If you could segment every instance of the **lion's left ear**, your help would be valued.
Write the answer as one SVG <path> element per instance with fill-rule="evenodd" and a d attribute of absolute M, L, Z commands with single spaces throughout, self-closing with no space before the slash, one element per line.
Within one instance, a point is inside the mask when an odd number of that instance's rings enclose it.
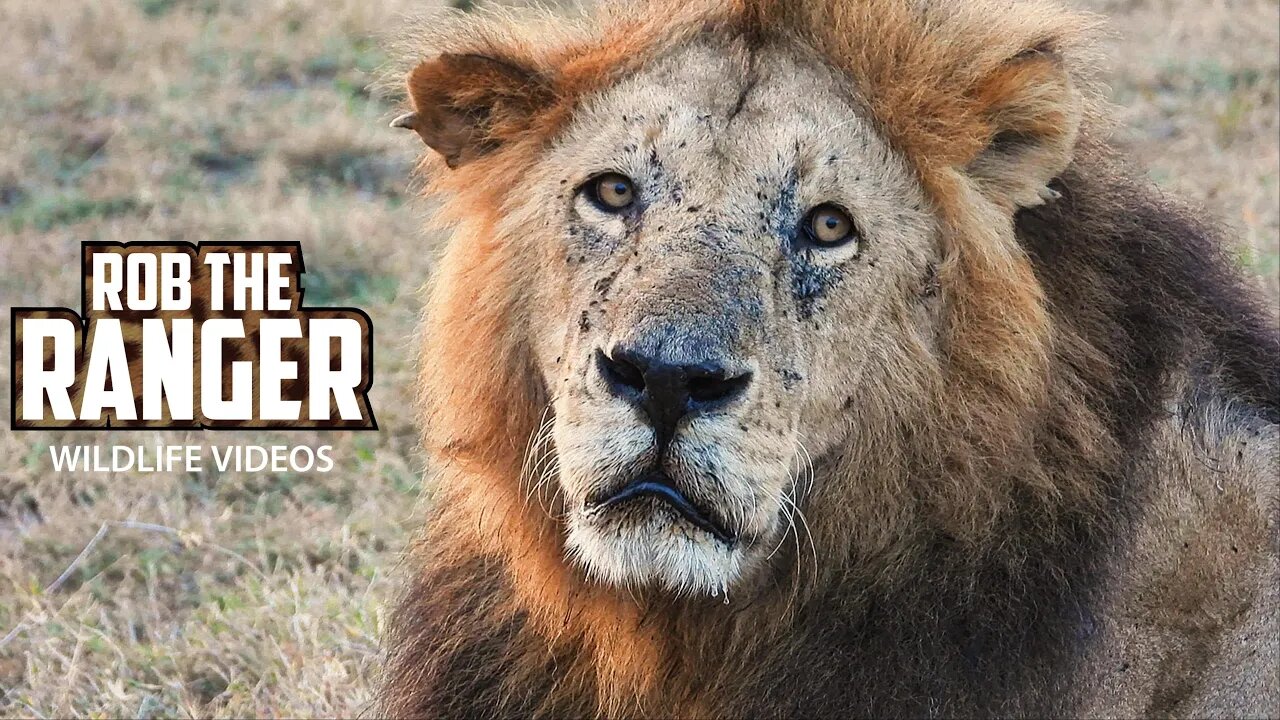
<path fill-rule="evenodd" d="M 968 173 L 979 182 L 990 197 L 1011 208 L 1037 206 L 1057 195 L 1046 186 L 1071 163 L 1084 112 L 1083 97 L 1064 61 L 1049 42 L 1019 52 L 980 81 L 973 92 L 989 128 L 989 143 L 967 166 Z"/>
<path fill-rule="evenodd" d="M 407 77 L 408 94 L 415 110 L 396 119 L 391 125 L 414 130 L 428 146 L 442 155 L 450 168 L 458 167 L 515 140 L 527 131 L 537 113 L 552 102 L 553 92 L 547 79 L 536 71 L 509 60 L 484 55 L 446 53 L 421 63 Z"/>

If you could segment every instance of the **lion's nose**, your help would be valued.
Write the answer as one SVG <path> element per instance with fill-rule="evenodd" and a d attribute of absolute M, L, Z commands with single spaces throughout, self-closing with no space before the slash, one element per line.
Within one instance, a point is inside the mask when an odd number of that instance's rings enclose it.
<path fill-rule="evenodd" d="M 733 372 L 723 363 L 708 360 L 683 362 L 680 358 L 662 357 L 655 353 L 647 353 L 626 347 L 616 347 L 607 354 L 598 350 L 596 358 L 600 373 L 611 392 L 641 408 L 649 416 L 662 444 L 669 440 L 678 422 L 687 415 L 725 406 L 744 394 L 751 380 L 751 372 Z"/>

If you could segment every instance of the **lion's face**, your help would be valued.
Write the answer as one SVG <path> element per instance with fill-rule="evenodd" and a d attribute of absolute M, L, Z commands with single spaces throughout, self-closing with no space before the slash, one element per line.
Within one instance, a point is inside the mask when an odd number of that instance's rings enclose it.
<path fill-rule="evenodd" d="M 536 464 L 563 493 L 568 552 L 589 574 L 610 583 L 660 585 L 677 592 L 724 592 L 771 554 L 793 522 L 803 537 L 801 498 L 813 481 L 813 463 L 856 430 L 865 395 L 883 396 L 887 386 L 908 382 L 909 368 L 933 339 L 925 301 L 937 248 L 933 221 L 914 177 L 828 70 L 784 46 L 746 55 L 737 44 L 706 43 L 671 53 L 584 105 L 514 194 L 524 199 L 505 221 L 542 249 L 545 287 L 535 291 L 533 336 L 538 364 L 553 400 L 539 445 L 555 458 Z"/>
<path fill-rule="evenodd" d="M 1027 474 L 1013 449 L 1032 447 L 1036 404 L 1046 403 L 1051 348 L 1072 338 L 1051 326 L 1040 284 L 1014 230 L 1015 211 L 1054 199 L 1050 183 L 1069 163 L 1087 103 L 1076 82 L 1088 74 L 1069 51 L 1084 24 L 1038 5 L 967 13 L 931 3 L 759 2 L 624 4 L 583 25 L 468 14 L 435 24 L 444 50 L 414 66 L 406 81 L 414 111 L 396 120 L 437 152 L 431 190 L 447 195 L 444 220 L 460 226 L 440 265 L 429 307 L 423 380 L 427 445 L 436 460 L 465 468 L 465 498 L 484 540 L 504 537 L 503 523 L 523 522 L 507 551 L 527 553 L 546 528 L 515 490 L 520 448 L 531 439 L 521 490 L 551 503 L 571 561 L 604 582 L 706 594 L 741 588 L 795 527 L 798 544 L 814 540 L 813 555 L 853 554 L 892 567 L 933 531 L 970 542 L 996 530 L 994 519 L 1021 495 L 1054 495 L 1049 478 Z"/>

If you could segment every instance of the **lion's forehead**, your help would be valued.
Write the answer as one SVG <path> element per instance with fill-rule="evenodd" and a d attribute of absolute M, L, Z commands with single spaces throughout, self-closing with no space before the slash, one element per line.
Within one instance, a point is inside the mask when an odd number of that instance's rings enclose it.
<path fill-rule="evenodd" d="M 885 225 L 918 233 L 926 223 L 924 193 L 907 163 L 877 131 L 865 108 L 837 72 L 806 55 L 802 49 L 781 43 L 753 49 L 727 38 L 687 44 L 655 58 L 638 71 L 589 100 L 561 138 L 551 161 L 576 165 L 581 176 L 606 170 L 622 171 L 642 181 L 652 201 L 721 212 L 746 222 L 765 212 L 763 219 L 789 223 L 808 206 L 832 200 L 849 206 L 870 233 Z"/>
<path fill-rule="evenodd" d="M 598 94 L 574 126 L 579 131 L 651 143 L 687 143 L 679 148 L 688 156 L 714 155 L 742 166 L 774 164 L 777 157 L 795 154 L 795 144 L 816 145 L 822 139 L 831 144 L 882 144 L 850 95 L 827 71 L 804 62 L 784 45 L 749 51 L 732 43 L 699 42 L 662 55 L 631 76 Z"/>

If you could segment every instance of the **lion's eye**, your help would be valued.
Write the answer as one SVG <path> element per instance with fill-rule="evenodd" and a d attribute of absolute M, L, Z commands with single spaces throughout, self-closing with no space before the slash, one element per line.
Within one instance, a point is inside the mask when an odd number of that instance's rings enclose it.
<path fill-rule="evenodd" d="M 590 197 L 598 207 L 608 212 L 618 212 L 631 206 L 635 200 L 635 190 L 632 181 L 625 176 L 618 173 L 606 173 L 589 181 L 587 187 Z"/>
<path fill-rule="evenodd" d="M 834 246 L 843 244 L 856 237 L 856 230 L 853 221 L 845 211 L 832 204 L 824 204 L 816 207 L 810 212 L 806 223 L 806 230 L 811 239 L 817 244 L 823 246 Z"/>

